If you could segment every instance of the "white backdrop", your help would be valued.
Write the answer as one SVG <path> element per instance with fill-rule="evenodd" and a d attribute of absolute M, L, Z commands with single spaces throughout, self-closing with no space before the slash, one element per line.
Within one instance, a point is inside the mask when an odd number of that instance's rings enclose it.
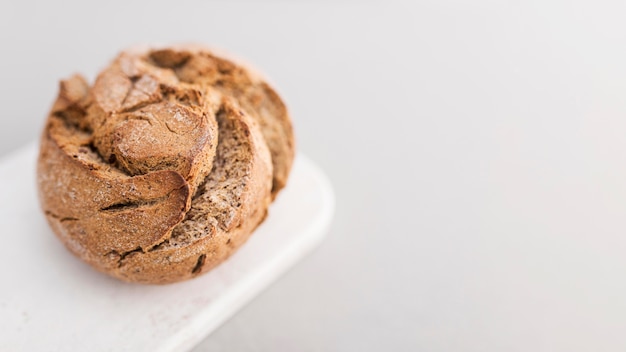
<path fill-rule="evenodd" d="M 0 156 L 37 137 L 61 77 L 79 71 L 91 78 L 122 48 L 139 43 L 201 42 L 222 47 L 252 61 L 272 78 L 291 107 L 300 149 L 324 167 L 337 192 L 337 212 L 328 240 L 313 254 L 200 345 L 196 351 L 215 350 L 242 351 L 626 351 L 626 81 L 626 6 L 623 2 L 529 1 L 523 2 L 431 0 L 406 3 L 333 3 L 154 1 L 35 3 L 11 1 L 0 2 Z"/>

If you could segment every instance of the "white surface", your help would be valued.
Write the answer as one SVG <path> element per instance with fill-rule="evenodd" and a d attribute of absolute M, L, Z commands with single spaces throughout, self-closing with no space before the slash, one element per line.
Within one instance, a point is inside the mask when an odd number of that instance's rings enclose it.
<path fill-rule="evenodd" d="M 336 193 L 337 209 L 329 236 L 318 249 L 207 338 L 193 352 L 323 351 L 548 352 L 626 351 L 626 47 L 626 1 L 611 0 L 551 0 L 203 1 L 98 1 L 65 0 L 63 7 L 54 1 L 0 1 L 0 152 L 6 152 L 37 136 L 57 88 L 57 79 L 77 71 L 93 77 L 120 48 L 137 43 L 197 41 L 222 47 L 254 63 L 271 77 L 283 94 L 294 119 L 298 149 L 320 164 L 331 180 Z"/>
<path fill-rule="evenodd" d="M 0 351 L 183 351 L 192 347 L 202 338 L 222 323 L 317 245 L 322 239 L 333 212 L 333 194 L 325 176 L 313 163 L 303 156 L 297 158 L 289 184 L 271 208 L 269 216 L 246 244 L 227 261 L 207 274 L 186 282 L 162 286 L 149 286 L 123 283 L 96 272 L 72 256 L 50 231 L 37 203 L 34 177 L 35 147 L 32 145 L 0 161 L 0 192 L 4 200 L 0 206 L 0 222 L 3 227 L 2 255 L 0 259 L 0 276 L 2 283 L 0 294 Z"/>

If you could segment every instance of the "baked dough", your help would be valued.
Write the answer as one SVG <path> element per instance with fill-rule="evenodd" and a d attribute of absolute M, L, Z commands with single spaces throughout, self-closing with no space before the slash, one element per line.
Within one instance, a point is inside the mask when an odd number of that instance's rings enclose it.
<path fill-rule="evenodd" d="M 70 251 L 100 271 L 126 281 L 159 284 L 185 280 L 206 272 L 223 261 L 243 244 L 265 217 L 270 203 L 286 183 L 294 156 L 294 138 L 290 120 L 284 103 L 263 78 L 243 65 L 203 47 L 188 46 L 124 51 L 98 76 L 92 87 L 79 74 L 61 82 L 59 94 L 47 120 L 42 137 L 37 171 L 40 201 L 50 226 Z"/>

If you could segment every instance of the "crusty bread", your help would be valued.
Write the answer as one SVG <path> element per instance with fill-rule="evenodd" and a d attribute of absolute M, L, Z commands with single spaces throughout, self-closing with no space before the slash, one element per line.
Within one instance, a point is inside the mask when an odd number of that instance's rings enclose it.
<path fill-rule="evenodd" d="M 295 143 L 290 119 L 285 105 L 274 89 L 269 85 L 264 77 L 250 66 L 228 54 L 222 52 L 216 53 L 201 46 L 193 45 L 186 45 L 151 51 L 150 56 L 154 63 L 163 68 L 171 68 L 182 82 L 190 83 L 213 87 L 226 95 L 235 97 L 243 109 L 249 113 L 259 124 L 272 156 L 273 170 L 273 197 L 284 187 L 293 162 Z"/>
<path fill-rule="evenodd" d="M 38 184 L 41 203 L 52 229 L 72 252 L 99 270 L 126 281 L 146 283 L 167 283 L 188 279 L 211 269 L 223 261 L 241 245 L 264 219 L 271 201 L 286 182 L 293 159 L 293 132 L 284 104 L 267 83 L 244 67 L 203 48 L 178 48 L 123 52 L 97 78 L 92 88 L 78 75 L 61 82 L 59 96 L 52 109 L 42 136 L 38 167 Z"/>

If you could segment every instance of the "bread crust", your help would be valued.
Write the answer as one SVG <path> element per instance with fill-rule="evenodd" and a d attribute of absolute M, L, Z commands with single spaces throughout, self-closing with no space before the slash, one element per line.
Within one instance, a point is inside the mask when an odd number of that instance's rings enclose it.
<path fill-rule="evenodd" d="M 81 76 L 76 75 L 61 82 L 58 97 L 52 108 L 42 135 L 37 171 L 40 202 L 52 230 L 71 252 L 98 270 L 125 281 L 158 284 L 186 280 L 206 272 L 221 263 L 242 245 L 267 214 L 269 204 L 286 182 L 293 159 L 293 132 L 284 104 L 271 88 L 259 98 L 259 90 L 269 85 L 245 68 L 206 49 L 165 48 L 123 52 L 99 75 L 91 88 Z M 197 71 L 193 80 L 191 70 L 226 64 L 228 75 Z M 190 68 L 194 57 L 204 63 Z"/>
<path fill-rule="evenodd" d="M 151 57 L 163 67 L 172 67 L 181 80 L 207 86 L 212 86 L 224 93 L 235 98 L 243 110 L 247 112 L 259 125 L 272 157 L 273 171 L 273 181 L 272 194 L 274 198 L 286 184 L 293 162 L 295 151 L 295 142 L 292 123 L 286 106 L 275 89 L 268 83 L 268 79 L 258 70 L 244 60 L 222 50 L 213 49 L 197 44 L 184 44 L 152 51 Z M 140 52 L 145 49 L 139 48 L 135 51 Z"/>

